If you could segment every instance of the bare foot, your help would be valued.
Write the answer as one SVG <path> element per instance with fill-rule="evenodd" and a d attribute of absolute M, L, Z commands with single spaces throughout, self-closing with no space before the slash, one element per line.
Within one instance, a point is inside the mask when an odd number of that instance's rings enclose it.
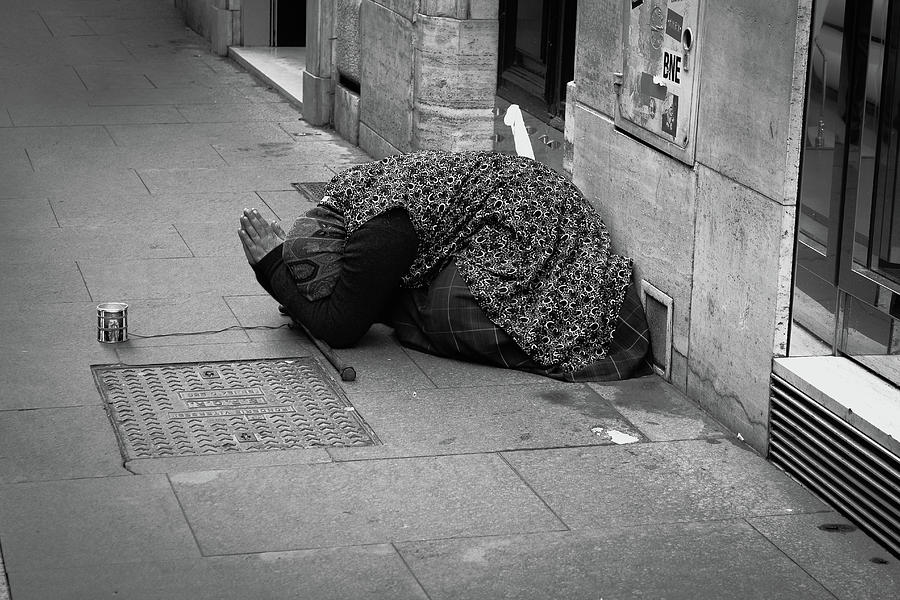
<path fill-rule="evenodd" d="M 284 240 L 282 231 L 264 219 L 256 209 L 244 209 L 240 218 L 241 228 L 238 232 L 248 262 L 252 265 L 257 263 L 271 251 L 279 246 Z"/>

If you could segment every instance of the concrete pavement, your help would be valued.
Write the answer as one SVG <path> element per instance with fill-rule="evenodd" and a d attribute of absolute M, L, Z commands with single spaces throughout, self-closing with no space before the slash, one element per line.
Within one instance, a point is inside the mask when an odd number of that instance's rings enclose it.
<path fill-rule="evenodd" d="M 233 62 L 213 55 L 166 0 L 0 0 L 0 203 L 4 215 L 0 299 L 0 546 L 6 579 L 0 577 L 0 600 L 92 599 L 479 598 L 591 599 L 656 598 L 897 598 L 900 594 L 899 562 L 655 376 L 609 385 L 565 384 L 525 374 L 440 359 L 399 347 L 386 328 L 375 327 L 357 348 L 339 353 L 358 370 L 356 382 L 335 382 L 378 437 L 379 445 L 125 461 L 90 365 L 142 365 L 313 356 L 327 369 L 324 357 L 295 330 L 257 328 L 285 323 L 249 271 L 236 237 L 238 212 L 255 205 L 272 218 L 289 220 L 309 204 L 291 183 L 325 181 L 338 170 L 369 159 L 330 131 L 305 125 L 300 111 Z M 104 301 L 128 301 L 130 332 L 146 335 L 225 330 L 218 333 L 142 338 L 107 346 L 96 341 L 95 306 Z"/>

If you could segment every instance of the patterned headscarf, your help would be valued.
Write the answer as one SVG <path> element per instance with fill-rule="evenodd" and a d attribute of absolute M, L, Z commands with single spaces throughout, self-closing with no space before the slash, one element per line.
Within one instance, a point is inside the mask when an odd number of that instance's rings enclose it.
<path fill-rule="evenodd" d="M 350 234 L 369 219 L 394 207 L 406 208 L 419 240 L 418 254 L 402 282 L 409 288 L 425 287 L 452 259 L 482 310 L 492 321 L 505 330 L 530 357 L 543 366 L 577 370 L 607 355 L 625 292 L 631 281 L 631 259 L 611 252 L 609 234 L 601 218 L 572 182 L 530 158 L 481 151 L 453 153 L 429 151 L 390 157 L 350 169 L 334 177 L 326 187 L 322 205 L 341 211 Z"/>

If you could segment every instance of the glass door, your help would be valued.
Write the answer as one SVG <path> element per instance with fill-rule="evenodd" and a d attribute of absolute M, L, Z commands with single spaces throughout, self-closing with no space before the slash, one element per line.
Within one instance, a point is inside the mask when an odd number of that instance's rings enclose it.
<path fill-rule="evenodd" d="M 848 356 L 893 383 L 900 384 L 900 219 L 898 171 L 900 152 L 900 65 L 898 59 L 900 40 L 900 5 L 883 0 L 848 2 L 841 0 L 816 0 L 808 77 L 806 137 L 802 156 L 792 337 L 790 354 L 837 354 Z"/>
<path fill-rule="evenodd" d="M 501 0 L 499 16 L 500 26 L 498 94 L 507 100 L 521 105 L 522 109 L 547 122 L 557 118 L 561 127 L 565 112 L 565 95 L 566 85 L 574 76 L 576 0 Z"/>

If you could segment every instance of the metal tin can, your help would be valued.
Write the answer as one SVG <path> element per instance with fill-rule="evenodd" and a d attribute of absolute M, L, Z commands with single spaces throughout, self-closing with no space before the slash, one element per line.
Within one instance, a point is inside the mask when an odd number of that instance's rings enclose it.
<path fill-rule="evenodd" d="M 128 305 L 120 302 L 108 302 L 97 305 L 97 338 L 99 342 L 106 343 L 114 343 L 127 341 L 127 313 Z"/>

